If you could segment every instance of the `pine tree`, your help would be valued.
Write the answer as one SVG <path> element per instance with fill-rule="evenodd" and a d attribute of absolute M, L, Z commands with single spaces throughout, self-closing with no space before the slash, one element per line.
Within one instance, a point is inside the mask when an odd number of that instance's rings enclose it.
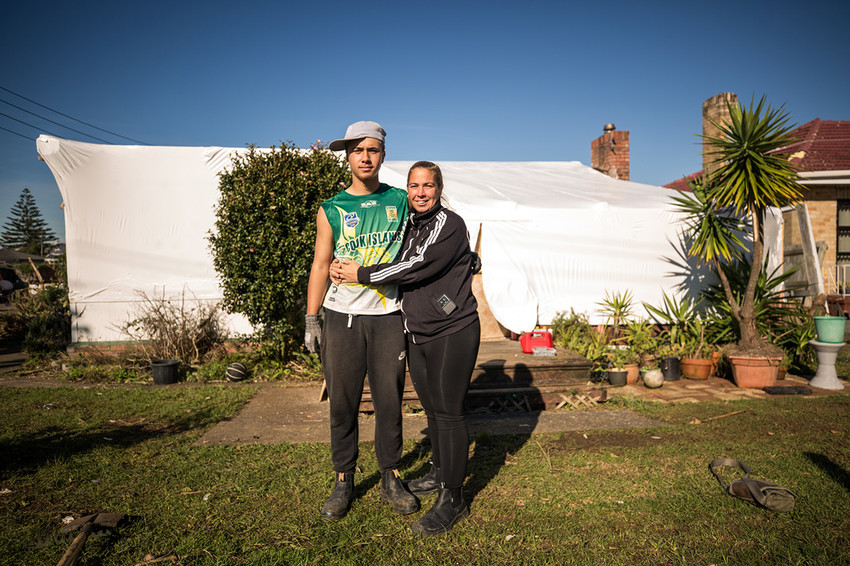
<path fill-rule="evenodd" d="M 22 249 L 26 252 L 35 253 L 40 253 L 45 242 L 55 239 L 55 234 L 47 225 L 40 212 L 33 197 L 28 188 L 24 188 L 19 199 L 12 208 L 8 221 L 3 226 L 3 232 L 0 236 L 0 245 L 7 248 Z"/>

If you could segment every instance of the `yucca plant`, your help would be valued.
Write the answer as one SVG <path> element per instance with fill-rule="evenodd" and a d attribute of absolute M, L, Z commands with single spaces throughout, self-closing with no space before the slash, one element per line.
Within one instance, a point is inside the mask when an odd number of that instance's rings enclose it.
<path fill-rule="evenodd" d="M 632 314 L 633 306 L 633 299 L 630 289 L 621 293 L 616 291 L 609 293 L 606 289 L 604 298 L 601 302 L 595 303 L 600 307 L 599 312 L 605 316 L 605 324 L 611 326 L 612 330 L 611 343 L 619 342 L 620 337 L 620 329 L 621 325 L 626 324 Z"/>
<path fill-rule="evenodd" d="M 687 297 L 678 298 L 663 291 L 662 303 L 657 306 L 643 302 L 644 307 L 657 324 L 667 327 L 661 335 L 671 352 L 679 353 L 683 350 L 687 324 L 698 315 L 697 308 L 701 299 L 692 304 Z"/>
<path fill-rule="evenodd" d="M 756 282 L 754 306 L 756 322 L 760 335 L 770 337 L 781 331 L 790 316 L 799 317 L 805 314 L 799 300 L 790 296 L 791 288 L 784 288 L 790 278 L 797 271 L 797 267 L 783 273 L 782 267 L 770 269 L 766 258 Z M 734 336 L 740 337 L 738 322 L 733 316 L 722 285 L 716 284 L 709 287 L 704 294 L 715 310 L 717 325 Z M 747 259 L 740 259 L 722 266 L 735 298 L 741 301 L 752 270 L 751 262 Z"/>
<path fill-rule="evenodd" d="M 797 173 L 783 149 L 795 141 L 789 136 L 788 116 L 783 106 L 773 110 L 763 96 L 756 105 L 752 100 L 747 108 L 739 104 L 729 105 L 730 121 L 716 125 L 721 133 L 718 137 L 700 136 L 714 147 L 708 154 L 717 168 L 706 180 L 704 186 L 695 186 L 693 195 L 682 193 L 674 198 L 675 206 L 685 217 L 685 235 L 689 255 L 712 265 L 720 280 L 730 309 L 740 328 L 739 352 L 764 350 L 764 343 L 758 327 L 756 308 L 756 289 L 763 264 L 761 260 L 764 252 L 763 219 L 767 207 L 781 207 L 794 204 L 802 199 L 803 189 L 797 180 Z M 744 245 L 741 234 L 747 234 L 752 239 L 752 256 L 758 260 L 752 262 L 743 295 L 735 296 L 722 264 L 743 257 Z"/>

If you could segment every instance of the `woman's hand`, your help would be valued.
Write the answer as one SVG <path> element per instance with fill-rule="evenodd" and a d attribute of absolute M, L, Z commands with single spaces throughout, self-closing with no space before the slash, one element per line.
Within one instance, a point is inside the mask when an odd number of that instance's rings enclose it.
<path fill-rule="evenodd" d="M 357 283 L 357 272 L 360 266 L 360 264 L 355 261 L 342 258 L 344 259 L 334 259 L 330 267 L 330 272 L 329 274 L 332 281 L 337 285 L 344 283 Z"/>

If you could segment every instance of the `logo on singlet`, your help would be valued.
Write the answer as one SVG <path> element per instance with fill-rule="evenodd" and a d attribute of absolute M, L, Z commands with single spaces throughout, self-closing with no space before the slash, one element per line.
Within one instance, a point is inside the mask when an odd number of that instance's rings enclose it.
<path fill-rule="evenodd" d="M 387 222 L 397 222 L 398 218 L 396 206 L 386 206 Z"/>
<path fill-rule="evenodd" d="M 371 208 L 377 206 L 378 206 L 378 202 L 375 200 L 371 200 L 361 203 L 361 208 Z"/>
<path fill-rule="evenodd" d="M 353 228 L 357 226 L 359 222 L 358 216 L 356 212 L 351 212 L 344 215 L 344 222 L 345 226 L 349 228 Z"/>

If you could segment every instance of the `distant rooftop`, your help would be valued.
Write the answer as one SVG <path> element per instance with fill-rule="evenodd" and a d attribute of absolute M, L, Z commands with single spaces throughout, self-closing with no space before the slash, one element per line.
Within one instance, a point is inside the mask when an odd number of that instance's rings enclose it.
<path fill-rule="evenodd" d="M 791 132 L 790 136 L 799 140 L 781 150 L 792 155 L 791 162 L 797 165 L 799 172 L 845 171 L 850 170 L 850 121 L 822 120 L 818 118 L 800 126 Z M 703 176 L 703 169 L 688 176 L 663 185 L 668 188 L 689 191 L 688 181 Z"/>

